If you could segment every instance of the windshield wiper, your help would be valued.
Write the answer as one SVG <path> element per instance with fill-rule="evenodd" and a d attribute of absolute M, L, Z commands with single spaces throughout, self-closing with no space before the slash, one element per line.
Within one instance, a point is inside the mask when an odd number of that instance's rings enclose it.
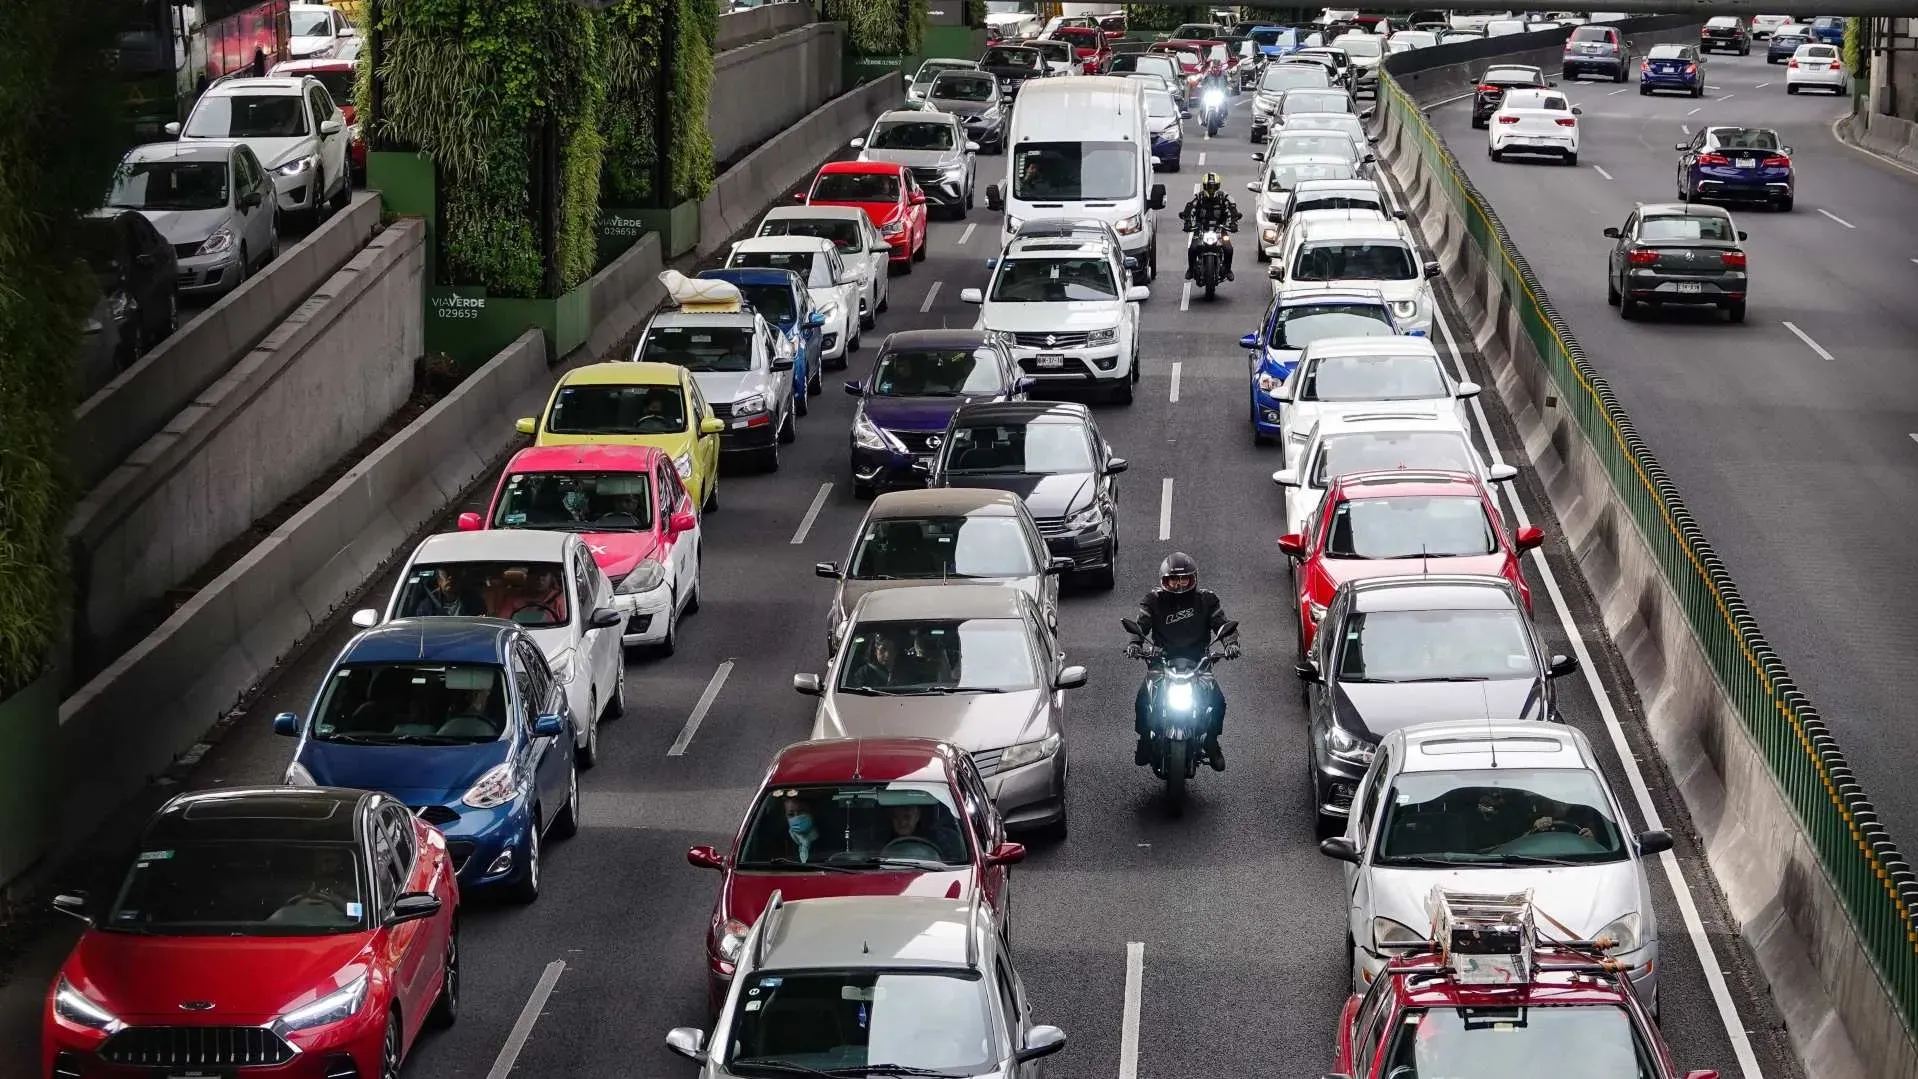
<path fill-rule="evenodd" d="M 1576 866 L 1599 863 L 1534 855 L 1512 854 L 1499 854 L 1494 856 L 1499 863 L 1512 865 L 1535 866 Z"/>
<path fill-rule="evenodd" d="M 970 1073 L 921 1068 L 893 1063 L 882 1063 L 831 1069 L 826 1074 L 837 1076 L 907 1076 L 938 1077 L 938 1079 L 965 1079 Z"/>
<path fill-rule="evenodd" d="M 823 1076 L 829 1079 L 836 1079 L 839 1073 L 822 1071 L 814 1068 L 773 1058 L 745 1058 L 732 1060 L 729 1064 L 728 1068 L 751 1067 L 784 1073 Z"/>
<path fill-rule="evenodd" d="M 1404 679 L 1400 681 L 1408 684 L 1439 683 L 1469 683 L 1490 681 L 1488 677 L 1480 676 L 1435 676 L 1432 677 Z"/>
<path fill-rule="evenodd" d="M 1467 860 L 1460 860 L 1422 856 L 1403 856 L 1391 857 L 1381 856 L 1375 859 L 1375 864 L 1389 866 L 1404 866 L 1424 868 L 1453 868 L 1468 865 L 1478 865 L 1477 861 Z"/>
<path fill-rule="evenodd" d="M 802 862 L 793 858 L 781 856 L 770 859 L 763 863 L 748 863 L 740 868 L 749 868 L 762 864 L 780 867 L 856 874 L 861 871 L 857 868 L 838 864 Z"/>

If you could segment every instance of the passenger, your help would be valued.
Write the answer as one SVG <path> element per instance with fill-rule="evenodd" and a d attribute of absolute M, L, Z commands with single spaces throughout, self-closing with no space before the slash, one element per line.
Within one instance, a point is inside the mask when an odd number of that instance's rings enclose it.
<path fill-rule="evenodd" d="M 786 821 L 786 835 L 791 844 L 791 856 L 797 861 L 809 864 L 812 860 L 812 850 L 819 837 L 816 825 L 807 802 L 797 797 L 788 797 L 783 800 L 782 807 Z"/>

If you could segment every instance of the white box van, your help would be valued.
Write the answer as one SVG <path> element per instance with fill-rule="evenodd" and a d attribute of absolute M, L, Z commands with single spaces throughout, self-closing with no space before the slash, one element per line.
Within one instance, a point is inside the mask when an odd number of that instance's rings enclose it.
<path fill-rule="evenodd" d="M 1021 89 L 1006 140 L 1008 171 L 1005 183 L 986 187 L 988 208 L 1005 212 L 1001 245 L 1011 240 L 1023 222 L 1037 218 L 1093 218 L 1109 222 L 1120 236 L 1126 255 L 1138 260 L 1135 281 L 1143 285 L 1157 275 L 1155 212 L 1165 206 L 1165 185 L 1153 183 L 1153 155 L 1142 81 L 1113 76 L 1076 76 L 1032 80 Z"/>

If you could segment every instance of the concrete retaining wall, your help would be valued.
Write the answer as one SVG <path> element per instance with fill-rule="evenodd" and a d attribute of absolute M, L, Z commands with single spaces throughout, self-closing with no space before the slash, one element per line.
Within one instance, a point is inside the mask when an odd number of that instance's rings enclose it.
<path fill-rule="evenodd" d="M 724 15 L 719 18 L 715 48 L 719 51 L 730 50 L 807 24 L 815 19 L 812 4 L 804 2 L 780 2 Z"/>
<path fill-rule="evenodd" d="M 665 291 L 657 277 L 664 267 L 658 234 L 649 234 L 604 268 L 589 281 L 590 303 L 594 324 L 584 344 L 563 362 L 597 362 L 634 333 L 665 302 Z"/>
<path fill-rule="evenodd" d="M 1848 117 L 1837 128 L 1840 137 L 1856 146 L 1887 157 L 1911 167 L 1918 168 L 1918 124 L 1895 117 L 1873 112 L 1866 112 Z"/>
<path fill-rule="evenodd" d="M 68 446 L 75 484 L 82 490 L 91 490 L 148 439 L 161 432 L 178 413 L 218 379 L 365 245 L 379 228 L 380 204 L 377 195 L 360 193 L 347 208 L 298 243 L 284 249 L 277 260 L 183 325 L 176 333 L 77 407 Z"/>
<path fill-rule="evenodd" d="M 69 527 L 81 600 L 76 632 L 83 642 L 119 633 L 134 616 L 186 580 L 253 523 L 312 481 L 388 420 L 410 396 L 423 343 L 424 225 L 413 220 L 386 229 L 313 292 L 312 296 L 83 498 Z"/>
<path fill-rule="evenodd" d="M 794 124 L 841 93 L 844 24 L 813 23 L 718 53 L 714 59 L 714 74 L 708 114 L 716 161 L 723 163 Z M 782 4 L 759 10 L 776 11 L 782 8 L 805 8 L 804 4 Z"/>

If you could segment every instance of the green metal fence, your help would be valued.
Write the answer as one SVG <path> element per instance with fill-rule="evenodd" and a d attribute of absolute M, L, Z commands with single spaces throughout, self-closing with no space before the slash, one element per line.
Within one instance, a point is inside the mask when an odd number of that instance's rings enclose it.
<path fill-rule="evenodd" d="M 1523 327 L 1662 569 L 1714 671 L 1796 815 L 1888 991 L 1902 1013 L 1908 1038 L 1918 1028 L 1918 876 L 1891 841 L 1826 723 L 1788 675 L 1777 653 L 1770 647 L 1721 561 L 1605 382 L 1591 367 L 1502 224 L 1413 100 L 1388 74 L 1382 77 L 1381 102 L 1408 136 L 1464 221 L 1470 237 L 1517 306 Z"/>

